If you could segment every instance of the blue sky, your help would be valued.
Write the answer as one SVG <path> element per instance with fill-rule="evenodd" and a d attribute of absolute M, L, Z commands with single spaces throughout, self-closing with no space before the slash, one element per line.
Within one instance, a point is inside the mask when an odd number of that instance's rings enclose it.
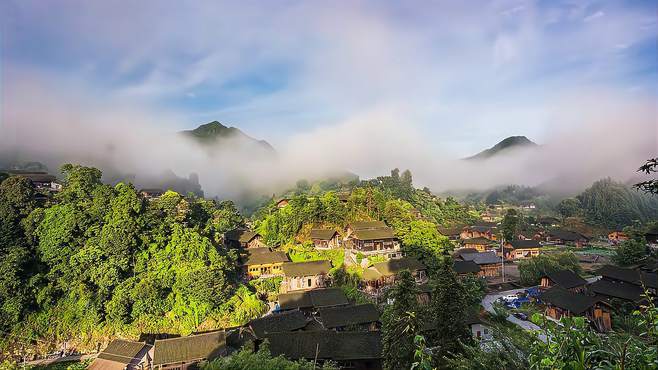
<path fill-rule="evenodd" d="M 54 102 L 66 95 L 67 105 L 72 111 L 78 96 L 83 96 L 95 105 L 137 108 L 168 130 L 188 128 L 217 119 L 282 147 L 290 136 L 314 131 L 386 110 L 402 129 L 412 129 L 455 156 L 469 155 L 509 135 L 525 135 L 542 143 L 558 124 L 553 115 L 566 101 L 601 92 L 618 100 L 646 100 L 655 105 L 658 85 L 658 4 L 654 1 L 420 1 L 406 2 L 378 1 L 334 2 L 296 1 L 194 1 L 41 1 L 5 0 L 0 5 L 3 94 L 7 102 L 26 80 L 50 93 Z"/>

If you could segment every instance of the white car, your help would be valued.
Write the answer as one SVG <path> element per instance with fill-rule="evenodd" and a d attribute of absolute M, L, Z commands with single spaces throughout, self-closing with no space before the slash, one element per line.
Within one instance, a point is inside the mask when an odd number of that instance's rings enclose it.
<path fill-rule="evenodd" d="M 516 294 L 511 294 L 509 295 L 503 296 L 502 299 L 506 302 L 510 302 L 515 300 L 519 298 L 518 297 Z"/>

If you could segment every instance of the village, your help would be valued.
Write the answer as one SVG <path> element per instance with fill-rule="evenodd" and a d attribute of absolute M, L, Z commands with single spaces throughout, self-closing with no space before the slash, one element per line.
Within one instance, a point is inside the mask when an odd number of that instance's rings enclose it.
<path fill-rule="evenodd" d="M 185 369 L 250 348 L 256 350 L 265 344 L 273 356 L 283 356 L 288 359 L 332 363 L 346 369 L 382 369 L 381 310 L 392 302 L 387 293 L 397 283 L 401 272 L 409 271 L 418 289 L 417 301 L 421 306 L 429 304 L 433 290 L 428 267 L 418 258 L 407 254 L 395 229 L 382 220 L 364 219 L 347 223 L 344 227 L 304 227 L 295 236 L 296 243 L 304 250 L 286 249 L 268 244 L 260 231 L 245 226 L 221 234 L 221 247 L 238 255 L 240 280 L 245 284 L 262 283 L 271 287 L 258 297 L 268 307 L 263 314 L 243 325 L 183 335 L 163 333 L 144 334 L 139 340 L 115 339 L 98 347 L 98 352 L 79 355 L 62 351 L 62 357 L 32 361 L 33 364 L 55 363 L 73 358 L 86 358 L 92 370 L 114 369 L 118 370 Z M 505 239 L 503 230 L 508 210 L 503 206 L 491 206 L 470 224 L 437 226 L 435 232 L 447 241 L 443 259 L 451 262 L 451 270 L 459 280 L 477 280 L 484 290 L 481 304 L 464 317 L 474 341 L 483 345 L 493 340 L 495 333 L 492 317 L 500 314 L 521 330 L 536 332 L 540 327 L 530 322 L 530 315 L 537 314 L 555 323 L 566 317 L 582 317 L 598 334 L 611 331 L 618 311 L 637 309 L 656 298 L 658 263 L 649 257 L 634 266 L 616 267 L 610 258 L 615 249 L 631 237 L 624 230 L 610 230 L 607 235 L 589 236 L 562 226 L 563 221 L 553 216 L 532 217 L 532 222 L 516 229 L 512 239 Z M 567 251 L 577 256 L 578 272 L 569 269 L 555 270 L 542 274 L 531 285 L 520 276 L 524 263 Z M 11 175 L 28 178 L 36 190 L 36 202 L 47 202 L 63 189 L 55 177 L 46 173 L 16 172 Z M 167 192 L 160 189 L 140 189 L 138 195 L 148 203 L 158 202 Z M 658 249 L 658 231 L 652 230 L 642 235 L 649 250 Z M 356 291 L 349 292 L 336 281 L 338 273 L 353 277 Z M 270 212 L 287 212 L 291 198 L 274 200 Z M 428 220 L 419 210 L 411 208 L 409 222 Z M 352 194 L 341 192 L 335 198 L 345 206 Z M 534 205 L 515 206 L 513 212 L 533 212 Z"/>
<path fill-rule="evenodd" d="M 419 288 L 418 302 L 422 304 L 430 301 L 426 266 L 416 258 L 405 256 L 392 228 L 382 221 L 365 220 L 351 223 L 341 230 L 313 228 L 304 237 L 318 251 L 340 251 L 345 266 L 334 266 L 329 258 L 295 262 L 282 250 L 266 245 L 258 232 L 239 228 L 226 233 L 223 240 L 226 247 L 239 251 L 244 281 L 280 278 L 279 291 L 267 297 L 268 313 L 244 326 L 212 332 L 145 342 L 112 341 L 90 365 L 89 369 L 185 369 L 197 363 L 229 354 L 248 344 L 256 349 L 266 341 L 272 354 L 295 360 L 329 361 L 347 369 L 380 369 L 382 357 L 380 307 L 387 304 L 386 291 L 396 283 L 396 278 L 403 269 L 410 272 Z M 512 322 L 526 321 L 519 326 L 527 330 L 538 329 L 523 312 L 527 305 L 556 323 L 563 317 L 584 317 L 593 329 L 601 333 L 611 330 L 614 313 L 622 305 L 637 308 L 656 297 L 658 264 L 651 260 L 631 268 L 614 266 L 605 255 L 579 254 L 579 261 L 584 268 L 582 276 L 569 270 L 556 271 L 544 275 L 537 286 L 522 286 L 519 281 L 518 262 L 563 249 L 586 251 L 593 243 L 612 249 L 629 237 L 621 230 L 611 231 L 607 237 L 596 240 L 577 232 L 561 228 L 559 219 L 552 217 L 539 218 L 531 230 L 522 230 L 514 240 L 503 240 L 499 228 L 500 222 L 485 216 L 481 221 L 459 227 L 438 227 L 438 231 L 449 239 L 454 248 L 451 254 L 454 271 L 459 278 L 476 277 L 485 282 L 487 295 L 479 309 L 467 315 L 466 322 L 475 340 L 484 343 L 493 339 L 493 329 L 488 323 L 494 305 L 502 307 Z M 332 283 L 332 269 L 352 267 L 360 271 L 359 289 L 372 303 L 355 302 Z M 651 248 L 657 248 L 658 233 L 645 234 Z M 278 209 L 286 208 L 289 199 L 281 199 L 275 204 Z M 157 197 L 162 191 L 147 194 Z"/>

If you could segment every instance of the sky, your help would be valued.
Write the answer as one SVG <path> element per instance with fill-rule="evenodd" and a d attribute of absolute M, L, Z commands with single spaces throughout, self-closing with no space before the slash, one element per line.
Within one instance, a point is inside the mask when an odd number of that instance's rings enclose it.
<path fill-rule="evenodd" d="M 127 131 L 172 132 L 215 120 L 238 127 L 253 137 L 266 140 L 292 162 L 306 156 L 306 167 L 323 162 L 371 176 L 393 166 L 414 168 L 428 184 L 440 182 L 429 167 L 441 168 L 447 159 L 469 156 L 511 135 L 524 135 L 541 144 L 562 143 L 576 131 L 600 144 L 618 135 L 615 146 L 596 145 L 586 157 L 606 158 L 610 151 L 633 153 L 624 164 L 657 153 L 658 49 L 658 4 L 654 1 L 364 1 L 337 2 L 303 1 L 110 1 L 54 1 L 7 0 L 0 3 L 0 111 L 6 146 L 33 136 L 40 146 L 66 147 L 81 144 L 69 131 L 73 128 L 90 136 L 118 137 Z M 87 150 L 107 144 L 89 139 Z"/>

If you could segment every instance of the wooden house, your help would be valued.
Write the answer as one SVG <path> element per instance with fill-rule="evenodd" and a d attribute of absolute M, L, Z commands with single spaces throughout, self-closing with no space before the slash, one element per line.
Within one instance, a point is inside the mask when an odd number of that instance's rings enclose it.
<path fill-rule="evenodd" d="M 348 241 L 347 245 L 353 256 L 360 253 L 366 256 L 375 255 L 382 255 L 388 258 L 398 258 L 402 257 L 402 253 L 400 249 L 400 244 L 392 229 L 380 221 L 368 221 L 364 222 L 356 222 L 349 225 L 347 229 L 347 235 Z"/>
<path fill-rule="evenodd" d="M 139 194 L 143 196 L 145 199 L 150 200 L 156 199 L 160 197 L 164 194 L 164 190 L 163 189 L 153 188 L 144 188 L 139 190 Z"/>
<path fill-rule="evenodd" d="M 483 277 L 498 277 L 502 275 L 502 263 L 501 258 L 496 255 L 496 252 L 492 251 L 488 251 L 486 252 L 462 253 L 459 255 L 462 261 L 471 261 L 478 265 L 480 269 L 478 276 Z"/>
<path fill-rule="evenodd" d="M 473 339 L 480 341 L 488 341 L 493 339 L 493 334 L 491 328 L 482 321 L 479 310 L 471 310 L 466 314 L 465 323 L 469 328 L 471 332 Z"/>
<path fill-rule="evenodd" d="M 560 222 L 561 221 L 554 217 L 541 217 L 537 220 L 537 224 L 538 224 L 544 227 L 555 227 L 559 226 Z"/>
<path fill-rule="evenodd" d="M 483 237 L 475 237 L 477 238 L 465 239 L 461 240 L 462 247 L 467 248 L 472 248 L 480 252 L 484 252 L 488 250 L 495 249 L 496 247 L 496 242 L 490 239 Z"/>
<path fill-rule="evenodd" d="M 539 256 L 540 252 L 541 244 L 536 240 L 531 239 L 529 240 L 513 240 L 506 242 L 504 248 L 505 258 L 508 260 L 516 260 Z"/>
<path fill-rule="evenodd" d="M 456 227 L 439 227 L 441 226 L 437 227 L 437 228 L 440 234 L 447 237 L 452 241 L 456 241 L 460 239 L 460 235 L 462 231 L 463 227 L 460 226 Z"/>
<path fill-rule="evenodd" d="M 606 265 L 597 270 L 597 273 L 602 276 L 602 280 L 609 281 L 615 283 L 626 283 L 635 285 L 641 288 L 643 287 L 647 289 L 650 294 L 656 295 L 658 288 L 658 274 L 654 272 L 647 272 L 640 269 L 623 268 L 610 265 Z"/>
<path fill-rule="evenodd" d="M 149 352 L 152 346 L 142 342 L 136 342 L 119 339 L 115 339 L 102 351 L 99 354 L 89 366 L 88 369 L 93 370 L 145 370 L 150 369 L 151 359 Z"/>
<path fill-rule="evenodd" d="M 567 290 L 574 292 L 584 292 L 587 281 L 582 278 L 571 270 L 563 270 L 547 274 L 540 279 L 540 289 L 547 289 L 551 288 L 555 286 L 559 286 Z"/>
<path fill-rule="evenodd" d="M 496 233 L 496 226 L 486 225 L 474 225 L 472 226 L 468 226 L 464 228 L 460 234 L 460 239 L 466 239 L 485 238 L 491 240 L 497 240 Z"/>
<path fill-rule="evenodd" d="M 260 234 L 256 232 L 243 229 L 236 229 L 228 232 L 224 234 L 224 243 L 227 248 L 258 248 L 266 246 Z"/>
<path fill-rule="evenodd" d="M 611 244 L 618 244 L 629 239 L 628 235 L 622 231 L 614 231 L 608 234 L 608 239 Z"/>
<path fill-rule="evenodd" d="M 326 288 L 324 289 L 318 289 L 303 291 L 299 291 L 281 294 L 278 297 L 277 309 L 283 311 L 292 310 L 311 311 L 315 311 L 319 308 L 326 307 L 340 306 L 349 304 L 349 300 L 341 288 Z"/>
<path fill-rule="evenodd" d="M 479 265 L 472 261 L 455 260 L 453 263 L 453 269 L 458 276 L 477 275 L 479 274 L 481 270 Z"/>
<path fill-rule="evenodd" d="M 57 182 L 57 178 L 53 175 L 48 174 L 47 172 L 37 171 L 9 171 L 10 176 L 18 176 L 26 178 L 31 182 L 35 189 L 45 191 L 51 192 L 55 192 L 60 191 L 62 187 L 61 183 Z"/>
<path fill-rule="evenodd" d="M 362 280 L 364 284 L 365 292 L 372 294 L 377 294 L 381 293 L 382 288 L 388 287 L 394 284 L 396 280 L 396 275 L 403 270 L 409 270 L 418 285 L 426 283 L 428 279 L 425 265 L 413 257 L 403 257 L 403 258 L 377 263 L 365 270 L 362 276 Z"/>
<path fill-rule="evenodd" d="M 635 285 L 631 283 L 601 279 L 588 285 L 587 290 L 591 293 L 603 297 L 608 300 L 613 299 L 617 299 L 630 302 L 637 306 L 643 301 L 643 295 L 644 291 L 641 286 Z"/>
<path fill-rule="evenodd" d="M 317 261 L 296 262 L 284 263 L 281 268 L 284 277 L 281 286 L 281 293 L 285 293 L 300 290 L 306 290 L 326 287 L 328 280 L 328 273 L 332 266 L 330 261 L 326 260 L 321 260 Z"/>
<path fill-rule="evenodd" d="M 240 257 L 243 262 L 242 264 L 244 273 L 247 279 L 264 278 L 283 275 L 282 267 L 284 263 L 289 262 L 288 256 L 285 252 L 275 251 L 268 247 L 263 247 L 261 248 L 252 248 L 244 250 Z"/>
<path fill-rule="evenodd" d="M 185 370 L 191 368 L 195 368 L 200 362 L 213 359 L 227 354 L 226 341 L 226 333 L 222 330 L 209 333 L 188 336 L 161 340 L 155 340 L 153 348 L 153 370 L 175 369 Z"/>
<path fill-rule="evenodd" d="M 318 317 L 319 321 L 325 329 L 340 331 L 370 331 L 379 330 L 380 324 L 379 322 L 380 318 L 379 312 L 374 304 L 362 304 L 360 305 L 336 306 L 337 307 L 320 308 L 318 311 Z"/>
<path fill-rule="evenodd" d="M 545 314 L 557 320 L 563 317 L 582 316 L 586 317 L 594 327 L 596 329 L 601 332 L 606 332 L 610 330 L 612 326 L 611 321 L 610 306 L 606 303 L 602 301 L 600 297 L 569 291 L 559 286 L 555 286 L 540 294 L 540 301 L 545 304 Z"/>
<path fill-rule="evenodd" d="M 546 241 L 552 243 L 562 245 L 572 245 L 578 247 L 582 247 L 588 244 L 589 238 L 577 232 L 567 230 L 557 229 L 549 231 Z"/>
<path fill-rule="evenodd" d="M 298 331 L 286 333 L 275 333 L 268 335 L 269 347 L 272 357 L 281 355 L 291 360 L 304 359 L 322 364 L 327 361 L 334 362 L 338 368 L 360 370 L 382 368 L 382 343 L 379 331 Z"/>
<path fill-rule="evenodd" d="M 329 229 L 312 229 L 310 233 L 310 237 L 316 249 L 332 249 L 340 247 L 340 237 L 339 233 L 335 230 Z"/>

